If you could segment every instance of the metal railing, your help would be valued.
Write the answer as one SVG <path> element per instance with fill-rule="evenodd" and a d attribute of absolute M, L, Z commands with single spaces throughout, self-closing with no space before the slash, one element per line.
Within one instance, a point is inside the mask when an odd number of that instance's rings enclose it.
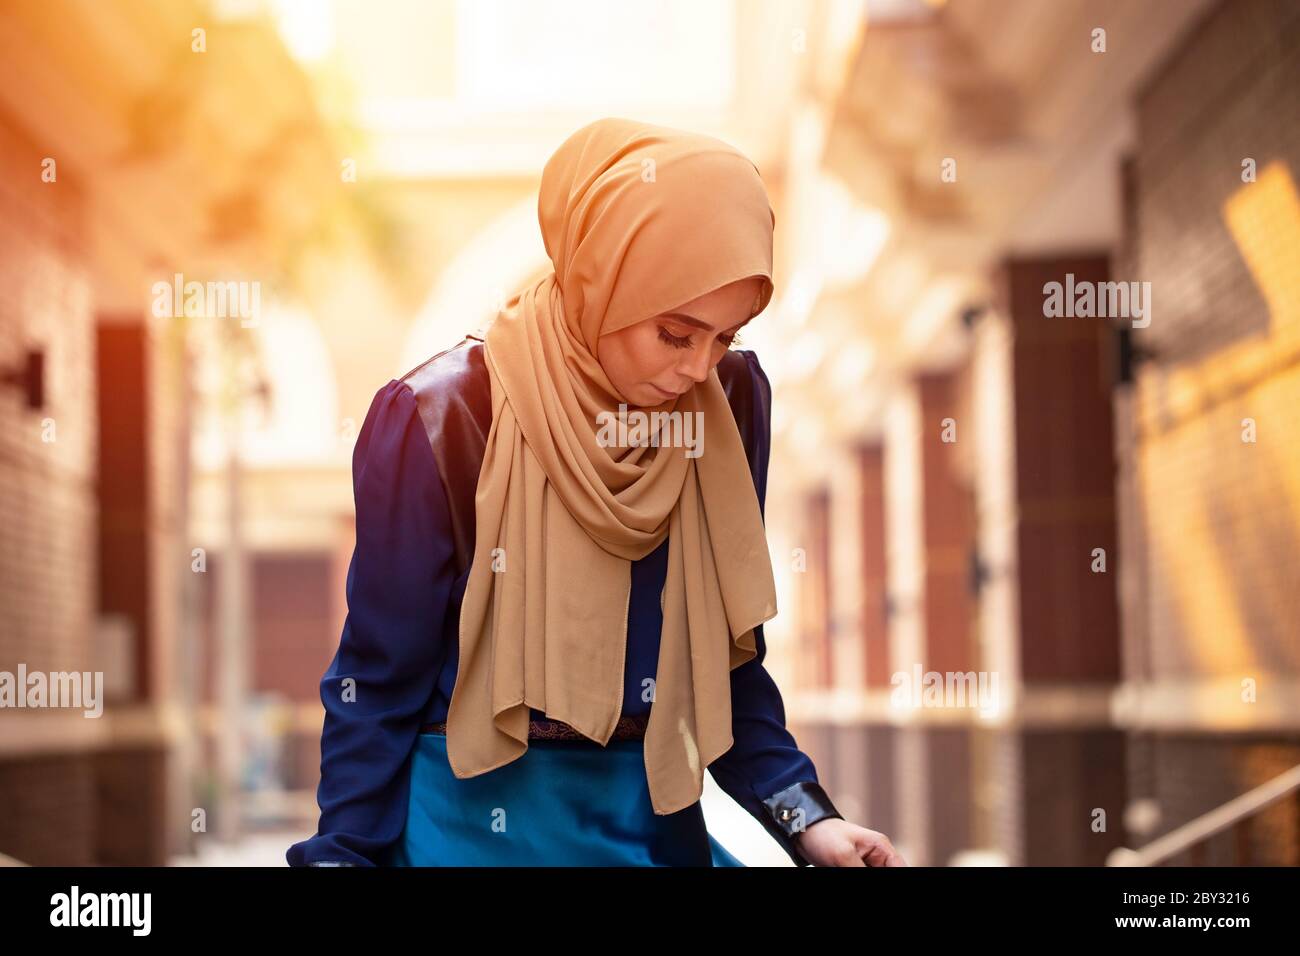
<path fill-rule="evenodd" d="M 1158 866 L 1183 857 L 1190 866 L 1205 866 L 1208 843 L 1212 837 L 1231 830 L 1236 857 L 1235 866 L 1252 866 L 1250 825 L 1253 818 L 1270 806 L 1294 794 L 1300 794 L 1300 766 L 1296 766 L 1271 780 L 1181 826 L 1138 849 L 1118 848 L 1108 854 L 1106 866 Z M 1297 817 L 1300 824 L 1300 801 L 1297 801 Z"/>

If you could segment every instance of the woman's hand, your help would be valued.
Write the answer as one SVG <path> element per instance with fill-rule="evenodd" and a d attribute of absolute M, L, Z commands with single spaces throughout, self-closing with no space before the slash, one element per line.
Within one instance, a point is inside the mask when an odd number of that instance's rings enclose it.
<path fill-rule="evenodd" d="M 815 866 L 869 866 L 876 867 L 908 865 L 885 835 L 839 818 L 827 818 L 813 824 L 796 838 L 799 851 Z"/>

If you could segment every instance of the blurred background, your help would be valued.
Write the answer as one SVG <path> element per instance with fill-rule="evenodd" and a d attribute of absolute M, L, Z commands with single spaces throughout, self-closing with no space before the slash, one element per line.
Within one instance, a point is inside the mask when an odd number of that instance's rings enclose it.
<path fill-rule="evenodd" d="M 765 630 L 791 728 L 845 817 L 886 833 L 910 862 L 923 865 L 1300 864 L 1300 6 L 1289 0 L 664 0 L 658 3 L 496 0 L 0 0 L 0 671 L 104 672 L 102 718 L 67 709 L 0 709 L 0 855 L 33 865 L 283 863 L 286 847 L 315 831 L 321 719 L 318 683 L 340 639 L 354 529 L 349 456 L 372 395 L 387 382 L 486 324 L 510 292 L 545 264 L 534 207 L 542 164 L 568 134 L 601 115 L 630 116 L 727 138 L 757 162 L 777 210 L 777 296 L 738 344 L 756 351 L 775 389 L 767 520 L 782 612 Z M 747 863 L 790 863 L 757 824 L 710 783 L 704 805 L 713 833 Z M 1140 314 L 1052 316 L 1046 288 L 1052 282 L 1144 289 Z"/>

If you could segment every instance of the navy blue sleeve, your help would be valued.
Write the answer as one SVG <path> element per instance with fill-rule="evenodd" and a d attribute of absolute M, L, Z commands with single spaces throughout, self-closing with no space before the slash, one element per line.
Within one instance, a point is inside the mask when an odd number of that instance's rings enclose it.
<path fill-rule="evenodd" d="M 798 851 L 790 826 L 781 815 L 788 809 L 797 809 L 806 827 L 826 816 L 839 816 L 820 787 L 814 764 L 800 749 L 787 727 L 783 703 L 778 687 L 763 664 L 767 652 L 762 624 L 755 628 L 756 657 L 731 671 L 733 746 L 707 768 L 721 788 L 765 827 L 798 866 L 808 862 Z M 751 377 L 751 420 L 740 425 L 760 506 L 764 515 L 770 445 L 771 386 L 753 351 L 738 350 L 747 358 Z"/>
<path fill-rule="evenodd" d="M 431 448 L 410 387 L 394 379 L 376 393 L 357 439 L 352 461 L 357 536 L 346 582 L 347 614 L 338 649 L 319 686 L 325 715 L 321 744 L 318 834 L 289 848 L 286 856 L 291 867 L 318 864 L 382 865 L 384 850 L 399 838 L 405 822 L 409 792 L 409 757 L 444 656 L 442 625 L 455 575 L 449 511 Z"/>

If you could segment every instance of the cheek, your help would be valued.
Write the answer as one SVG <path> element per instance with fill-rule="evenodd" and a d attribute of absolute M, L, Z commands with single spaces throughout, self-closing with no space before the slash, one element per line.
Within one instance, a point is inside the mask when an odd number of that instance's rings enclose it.
<path fill-rule="evenodd" d="M 625 330 L 602 338 L 597 356 L 606 374 L 616 386 L 625 388 L 641 380 L 645 349 L 638 335 L 631 334 L 631 330 Z"/>
<path fill-rule="evenodd" d="M 655 328 L 645 329 L 637 327 L 619 341 L 617 361 L 622 377 L 628 381 L 642 382 L 659 377 L 665 369 L 673 363 L 673 356 L 669 348 L 659 339 Z"/>

